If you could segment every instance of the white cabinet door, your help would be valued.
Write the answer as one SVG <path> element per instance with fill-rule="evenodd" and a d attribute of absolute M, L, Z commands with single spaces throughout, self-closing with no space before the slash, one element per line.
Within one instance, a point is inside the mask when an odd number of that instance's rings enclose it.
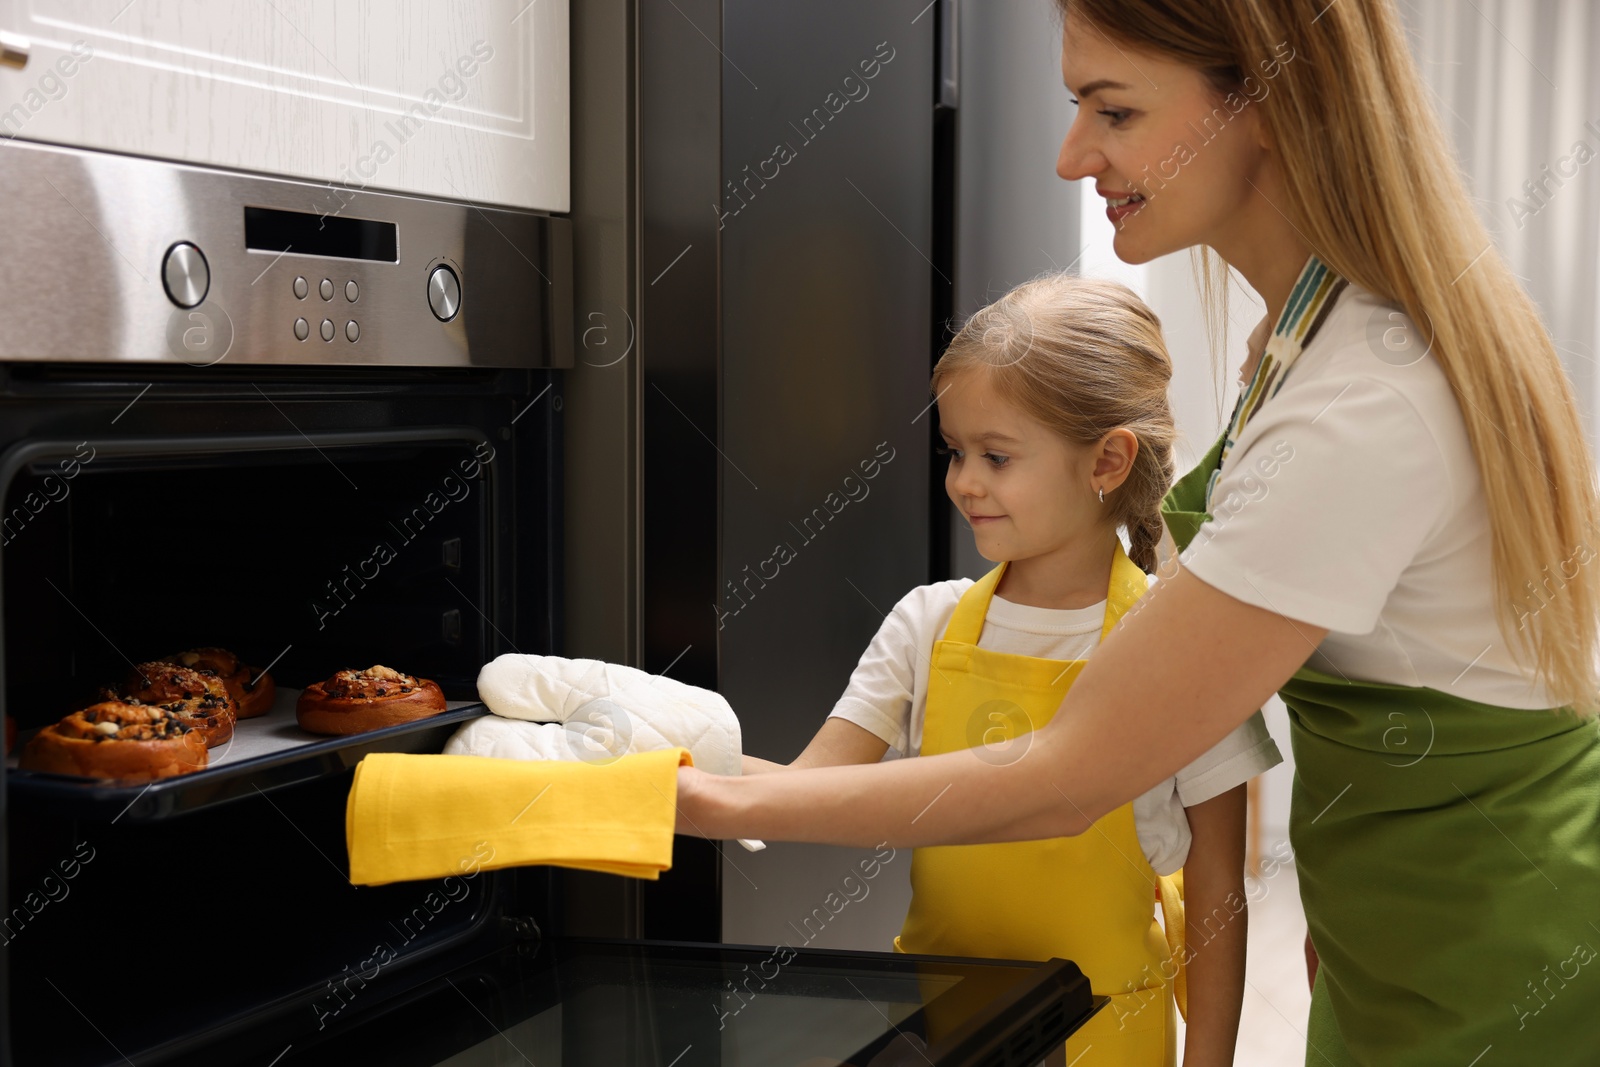
<path fill-rule="evenodd" d="M 0 62 L 0 135 L 304 178 L 329 183 L 331 204 L 337 208 L 338 186 L 417 193 L 558 212 L 569 210 L 569 70 L 567 0 L 0 0 L 0 27 L 11 63 Z"/>

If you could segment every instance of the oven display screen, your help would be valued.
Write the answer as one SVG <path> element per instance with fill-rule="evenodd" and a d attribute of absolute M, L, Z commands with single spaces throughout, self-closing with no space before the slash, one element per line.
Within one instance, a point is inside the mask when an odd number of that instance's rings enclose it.
<path fill-rule="evenodd" d="M 397 226 L 393 223 L 313 213 L 305 213 L 246 206 L 245 211 L 245 242 L 247 250 L 280 253 L 294 252 L 299 254 L 397 263 Z"/>

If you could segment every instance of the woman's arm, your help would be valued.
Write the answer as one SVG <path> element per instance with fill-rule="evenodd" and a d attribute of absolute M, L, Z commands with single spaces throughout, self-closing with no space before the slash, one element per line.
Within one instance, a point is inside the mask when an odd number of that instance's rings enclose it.
<path fill-rule="evenodd" d="M 747 755 L 743 757 L 743 774 L 748 775 L 811 767 L 852 765 L 878 762 L 889 748 L 889 744 L 856 723 L 837 716 L 830 716 L 803 752 L 790 764 L 784 765 Z"/>
<path fill-rule="evenodd" d="M 738 778 L 709 775 L 691 768 L 679 769 L 678 831 L 719 839 L 746 838 L 818 842 L 867 847 L 886 843 L 899 847 L 1033 839 L 1074 834 L 1197 758 L 1255 711 L 1307 659 L 1326 631 L 1238 601 L 1180 569 L 1139 601 L 1086 665 L 1057 714 L 1021 757 L 1003 765 L 986 761 L 970 750 L 858 767 L 828 767 Z"/>
<path fill-rule="evenodd" d="M 1244 987 L 1248 912 L 1244 886 L 1246 787 L 1242 785 L 1186 810 L 1193 841 L 1183 869 L 1187 944 L 1191 958 L 1187 966 L 1188 1012 L 1183 1067 L 1225 1067 L 1233 1063 Z"/>

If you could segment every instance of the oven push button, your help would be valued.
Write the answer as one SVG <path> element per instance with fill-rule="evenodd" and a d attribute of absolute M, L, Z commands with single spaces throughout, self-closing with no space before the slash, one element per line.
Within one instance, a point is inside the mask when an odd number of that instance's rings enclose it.
<path fill-rule="evenodd" d="M 345 332 L 346 337 L 349 342 L 355 342 L 359 339 L 360 331 L 358 323 L 353 320 L 349 320 L 346 325 Z"/>
<path fill-rule="evenodd" d="M 309 290 L 307 280 L 302 276 L 297 276 L 293 282 L 293 292 L 296 298 L 302 300 L 306 298 Z"/>
<path fill-rule="evenodd" d="M 321 324 L 320 329 L 320 335 L 325 342 L 331 342 L 335 334 L 335 327 L 333 322 L 329 319 L 324 319 Z"/>
<path fill-rule="evenodd" d="M 305 341 L 309 335 L 309 324 L 305 318 L 296 318 L 294 325 L 294 333 L 298 341 Z"/>

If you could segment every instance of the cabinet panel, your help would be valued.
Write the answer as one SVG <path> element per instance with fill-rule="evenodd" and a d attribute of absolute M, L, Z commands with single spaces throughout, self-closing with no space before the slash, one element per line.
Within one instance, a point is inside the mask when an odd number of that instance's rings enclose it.
<path fill-rule="evenodd" d="M 25 65 L 0 65 L 0 135 L 307 178 L 361 188 L 402 191 L 563 212 L 569 209 L 568 9 L 566 0 L 464 0 L 447 4 L 418 0 L 131 0 L 0 0 L 0 28 Z"/>

